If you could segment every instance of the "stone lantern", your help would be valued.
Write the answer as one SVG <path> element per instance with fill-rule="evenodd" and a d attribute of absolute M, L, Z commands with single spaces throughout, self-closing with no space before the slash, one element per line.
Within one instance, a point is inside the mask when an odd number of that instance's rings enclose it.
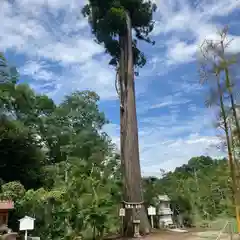
<path fill-rule="evenodd" d="M 158 206 L 159 225 L 160 228 L 165 227 L 167 227 L 173 225 L 173 221 L 172 218 L 173 212 L 171 210 L 170 205 L 170 201 L 171 201 L 167 195 L 159 195 L 158 198 L 159 203 Z"/>
<path fill-rule="evenodd" d="M 16 240 L 16 239 L 18 235 L 18 234 L 14 232 L 5 225 L 1 225 L 0 230 L 0 240 Z"/>

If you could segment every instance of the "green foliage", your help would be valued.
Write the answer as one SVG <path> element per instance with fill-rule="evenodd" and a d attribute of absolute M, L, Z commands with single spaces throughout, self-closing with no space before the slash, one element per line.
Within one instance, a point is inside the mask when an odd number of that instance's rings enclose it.
<path fill-rule="evenodd" d="M 126 31 L 126 12 L 128 12 L 130 17 L 132 21 L 132 27 L 135 32 L 135 38 L 133 41 L 133 45 L 134 65 L 141 67 L 146 64 L 146 60 L 144 55 L 137 47 L 137 40 L 143 40 L 150 43 L 154 43 L 149 39 L 149 34 L 153 29 L 154 23 L 152 19 L 153 12 L 156 10 L 156 5 L 150 1 L 136 0 L 109 0 L 105 1 L 95 0 L 89 0 L 89 4 L 86 4 L 82 11 L 85 17 L 88 17 L 89 22 L 91 26 L 93 34 L 95 35 L 97 43 L 104 44 L 107 53 L 109 53 L 112 57 L 110 64 L 116 65 L 119 61 L 120 55 L 120 44 L 118 38 L 120 36 L 124 36 Z"/>
<path fill-rule="evenodd" d="M 71 239 L 74 237 L 80 236 L 86 239 L 93 239 L 93 237 L 102 238 L 104 232 L 110 230 L 109 227 L 118 221 L 116 213 L 117 213 L 117 209 L 118 199 L 112 197 L 111 192 L 112 186 L 114 189 L 114 180 L 108 183 L 109 179 L 107 174 L 101 174 L 97 168 L 93 166 L 90 172 L 86 168 L 87 164 L 83 161 L 79 161 L 77 158 L 69 162 L 69 175 L 68 182 L 64 182 L 64 173 L 59 169 L 59 174 L 62 178 L 56 178 L 53 189 L 49 191 L 42 188 L 35 191 L 31 190 L 27 191 L 23 198 L 18 201 L 18 210 L 20 215 L 24 215 L 27 214 L 36 217 L 36 228 L 35 233 L 46 239 Z"/>
<path fill-rule="evenodd" d="M 27 84 L 16 84 L 12 82 L 2 82 L 0 86 L 1 95 L 0 100 L 0 149 L 1 163 L 0 168 L 1 184 L 0 199 L 11 199 L 15 201 L 15 211 L 10 214 L 10 227 L 18 230 L 18 219 L 26 215 L 36 217 L 36 226 L 34 234 L 44 239 L 73 239 L 79 237 L 83 239 L 102 239 L 105 234 L 118 231 L 119 225 L 118 208 L 122 198 L 122 187 L 120 163 L 120 156 L 115 153 L 115 148 L 106 133 L 102 132 L 102 126 L 108 122 L 98 106 L 99 96 L 92 91 L 75 92 L 66 97 L 59 105 L 55 105 L 52 99 L 44 95 L 38 95 Z M 194 157 L 186 164 L 169 173 L 164 173 L 161 179 L 155 177 L 143 179 L 145 205 L 156 204 L 158 194 L 168 194 L 172 200 L 172 207 L 176 215 L 182 213 L 187 218 L 196 216 L 205 219 L 209 219 L 219 216 L 231 216 L 233 212 L 231 206 L 231 191 L 228 179 L 229 172 L 226 160 L 213 160 L 208 157 Z M 134 30 L 148 22 L 150 10 L 141 8 L 145 3 L 138 1 L 121 1 L 118 6 L 110 0 L 104 3 L 96 2 L 98 4 L 109 4 L 107 8 L 97 14 L 105 14 L 105 10 L 111 15 L 109 19 L 120 19 L 117 28 L 114 23 L 108 23 L 118 35 L 117 29 L 120 29 L 121 19 L 125 10 L 129 10 L 133 21 Z M 147 13 L 142 18 L 142 23 L 133 15 L 138 11 Z M 133 11 L 134 4 L 140 4 L 137 9 Z M 114 40 L 114 34 L 110 38 Z"/>
<path fill-rule="evenodd" d="M 151 204 L 151 200 L 156 199 L 157 195 L 166 194 L 172 199 L 172 209 L 176 215 L 180 213 L 193 219 L 212 219 L 220 216 L 231 217 L 234 213 L 232 205 L 232 192 L 229 180 L 229 171 L 228 164 L 226 159 L 218 160 L 214 160 L 209 157 L 200 156 L 202 157 L 195 157 L 189 160 L 188 164 L 178 167 L 174 172 L 170 172 L 164 175 L 162 179 L 150 178 L 144 179 L 146 200 Z"/>
<path fill-rule="evenodd" d="M 100 163 L 112 148 L 109 137 L 104 133 L 100 133 L 101 128 L 107 121 L 103 113 L 99 111 L 98 106 L 99 97 L 96 93 L 89 91 L 79 92 L 75 92 L 65 98 L 61 104 L 56 106 L 52 100 L 46 96 L 37 94 L 26 84 L 16 84 L 12 83 L 2 83 L 0 86 L 1 95 L 0 108 L 1 115 L 0 122 L 0 152 L 3 163 L 0 167 L 0 176 L 4 182 L 19 180 L 27 188 L 40 186 L 42 181 L 46 182 L 42 175 L 48 164 L 49 165 L 67 160 L 68 157 L 76 157 L 88 160 L 89 165 L 95 161 Z M 49 184 L 53 181 L 47 177 Z M 52 174 L 51 178 L 55 178 Z"/>
<path fill-rule="evenodd" d="M 106 134 L 100 134 L 99 131 L 107 121 L 103 113 L 99 111 L 97 103 L 100 97 L 96 93 L 89 91 L 85 91 L 83 92 L 75 92 L 65 98 L 63 102 L 59 106 L 55 108 L 53 112 L 43 119 L 44 123 L 41 128 L 40 132 L 47 146 L 48 150 L 49 161 L 54 163 L 66 160 L 67 156 L 72 156 L 89 159 L 89 163 L 93 159 L 95 154 L 100 155 L 103 157 L 107 154 L 110 146 L 109 140 Z"/>
<path fill-rule="evenodd" d="M 1 191 L 0 195 L 1 199 L 6 200 L 11 200 L 15 201 L 21 199 L 25 194 L 25 189 L 23 185 L 19 182 L 10 182 L 3 184 L 1 187 Z"/>
<path fill-rule="evenodd" d="M 18 231 L 18 219 L 26 215 L 36 217 L 36 225 L 35 234 L 44 239 L 72 239 L 80 235 L 85 239 L 102 238 L 104 233 L 117 230 L 118 223 L 117 207 L 121 198 L 121 180 L 119 156 L 114 153 L 115 148 L 106 133 L 102 132 L 102 126 L 108 122 L 98 107 L 99 96 L 94 92 L 89 91 L 75 92 L 66 97 L 57 107 L 52 100 L 44 95 L 38 95 L 26 84 L 16 84 L 12 82 L 2 82 L 0 86 L 1 97 L 0 102 L 0 152 L 1 160 L 0 169 L 1 183 L 0 199 L 13 199 L 15 203 L 15 210 L 10 213 L 9 226 Z M 6 60 L 2 59 L 7 65 Z"/>
<path fill-rule="evenodd" d="M 42 164 L 44 160 L 44 155 L 41 151 L 37 143 L 28 128 L 27 128 L 20 122 L 15 120 L 11 121 L 4 117 L 0 118 L 0 154 L 1 158 L 0 173 L 1 178 L 6 182 L 13 181 L 19 181 L 27 187 L 36 187 L 40 185 L 42 175 L 41 168 Z"/>
<path fill-rule="evenodd" d="M 15 67 L 10 67 L 6 59 L 3 54 L 3 53 L 0 52 L 0 82 L 1 84 L 6 83 L 13 82 L 11 83 L 16 83 L 18 79 L 18 73 Z"/>

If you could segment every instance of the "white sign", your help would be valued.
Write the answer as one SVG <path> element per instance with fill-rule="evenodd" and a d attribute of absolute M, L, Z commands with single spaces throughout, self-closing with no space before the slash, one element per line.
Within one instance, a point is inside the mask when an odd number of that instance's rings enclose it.
<path fill-rule="evenodd" d="M 151 216 L 156 215 L 156 208 L 155 208 L 151 206 L 147 209 L 148 211 L 148 215 Z"/>
<path fill-rule="evenodd" d="M 34 223 L 35 219 L 28 216 L 26 216 L 18 221 L 20 221 L 20 231 L 22 231 L 33 230 L 34 228 Z"/>
<path fill-rule="evenodd" d="M 119 211 L 119 216 L 121 217 L 125 216 L 125 209 L 124 208 L 120 208 Z"/>

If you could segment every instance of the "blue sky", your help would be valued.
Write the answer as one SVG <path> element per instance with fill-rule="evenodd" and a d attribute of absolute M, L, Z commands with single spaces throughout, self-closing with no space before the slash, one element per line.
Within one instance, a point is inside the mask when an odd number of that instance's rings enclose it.
<path fill-rule="evenodd" d="M 187 162 L 192 156 L 207 155 L 214 157 L 224 156 L 224 152 L 213 146 L 219 144 L 218 132 L 213 128 L 214 118 L 214 112 L 204 106 L 207 92 L 205 87 L 199 86 L 199 77 L 197 71 L 196 55 L 198 47 L 205 38 L 215 39 L 217 30 L 227 24 L 230 29 L 230 38 L 234 38 L 229 50 L 237 53 L 240 49 L 240 0 L 164 0 L 154 0 L 159 8 L 154 17 L 156 24 L 155 28 L 151 35 L 156 42 L 155 47 L 144 43 L 139 46 L 146 54 L 148 61 L 147 65 L 140 71 L 140 76 L 136 78 L 137 114 L 138 112 L 140 150 L 142 173 L 146 175 L 160 175 L 159 169 L 171 170 Z M 97 92 L 101 98 L 100 107 L 105 112 L 111 123 L 104 128 L 114 141 L 119 145 L 119 106 L 114 85 L 115 70 L 108 65 L 109 56 L 105 55 L 103 47 L 95 43 L 87 22 L 82 16 L 80 10 L 86 0 L 11 0 L 1 1 L 0 12 L 1 31 L 0 36 L 0 50 L 5 52 L 9 61 L 19 69 L 22 81 L 28 82 L 37 92 L 47 94 L 59 103 L 65 95 L 77 90 L 91 89 Z"/>

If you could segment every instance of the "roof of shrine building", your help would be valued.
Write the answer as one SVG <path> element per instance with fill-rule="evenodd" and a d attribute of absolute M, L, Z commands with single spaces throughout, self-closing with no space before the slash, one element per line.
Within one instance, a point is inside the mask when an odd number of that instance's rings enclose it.
<path fill-rule="evenodd" d="M 170 201 L 170 198 L 166 195 L 159 195 L 158 198 L 160 201 Z"/>
<path fill-rule="evenodd" d="M 12 201 L 0 201 L 0 210 L 3 210 L 14 209 L 14 202 Z"/>

